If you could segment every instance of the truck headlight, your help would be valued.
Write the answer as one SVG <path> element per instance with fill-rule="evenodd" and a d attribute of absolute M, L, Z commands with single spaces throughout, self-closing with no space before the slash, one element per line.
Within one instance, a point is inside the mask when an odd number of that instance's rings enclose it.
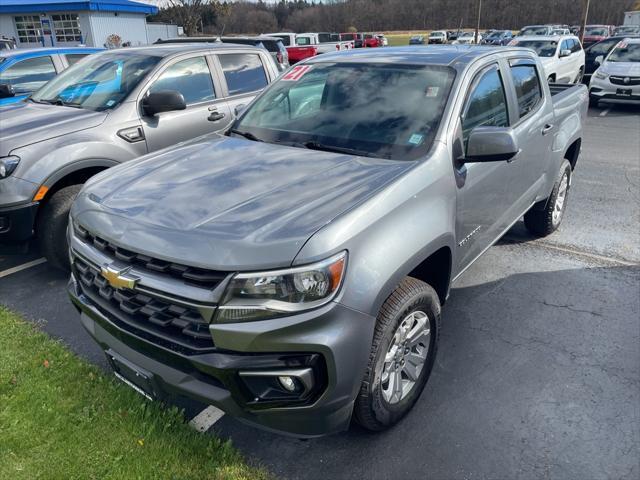
<path fill-rule="evenodd" d="M 607 79 L 609 75 L 606 73 L 600 70 L 597 70 L 594 74 L 595 77 L 602 80 Z"/>
<path fill-rule="evenodd" d="M 214 319 L 214 323 L 225 323 L 261 320 L 289 315 L 321 306 L 332 300 L 341 286 L 346 266 L 347 252 L 344 251 L 325 260 L 309 265 L 287 269 L 261 272 L 236 274 L 229 283 Z"/>
<path fill-rule="evenodd" d="M 3 179 L 11 175 L 18 165 L 21 159 L 17 156 L 8 156 L 0 158 L 0 179 Z"/>

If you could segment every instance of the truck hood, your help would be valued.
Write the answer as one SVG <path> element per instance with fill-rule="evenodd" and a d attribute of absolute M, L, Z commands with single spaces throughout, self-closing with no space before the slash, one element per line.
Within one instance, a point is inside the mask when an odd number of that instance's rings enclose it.
<path fill-rule="evenodd" d="M 218 270 L 251 270 L 286 266 L 290 264 L 309 237 L 337 216 L 355 207 L 414 166 L 415 162 L 389 161 L 254 142 L 242 139 L 216 136 L 193 142 L 110 169 L 88 185 L 79 196 L 72 210 L 72 217 L 90 231 L 126 248 L 164 260 Z"/>
<path fill-rule="evenodd" d="M 0 144 L 0 155 L 8 155 L 12 150 L 52 138 L 68 134 L 100 125 L 106 117 L 107 113 L 76 108 L 44 104 L 38 104 L 27 101 L 5 106 L 0 109 L 0 130 L 2 134 L 2 140 Z"/>
<path fill-rule="evenodd" d="M 640 76 L 640 63 L 636 62 L 605 62 L 600 68 L 601 71 L 609 75 L 620 76 L 624 77 L 627 76 L 631 76 L 635 77 Z"/>

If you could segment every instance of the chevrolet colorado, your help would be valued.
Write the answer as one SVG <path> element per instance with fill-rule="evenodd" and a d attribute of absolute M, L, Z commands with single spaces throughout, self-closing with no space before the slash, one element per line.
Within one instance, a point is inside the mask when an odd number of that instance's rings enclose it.
<path fill-rule="evenodd" d="M 196 140 L 103 172 L 87 182 L 73 206 L 68 234 L 72 269 L 68 290 L 83 325 L 104 350 L 117 376 L 151 399 L 180 394 L 211 404 L 256 426 L 299 436 L 317 436 L 347 429 L 352 418 L 369 430 L 382 430 L 398 422 L 418 400 L 434 364 L 440 330 L 440 313 L 452 282 L 524 215 L 526 225 L 534 235 L 546 236 L 558 228 L 565 212 L 571 177 L 578 159 L 588 95 L 585 85 L 549 85 L 538 57 L 527 48 L 444 46 L 364 49 L 315 57 L 292 68 L 260 95 L 222 137 Z"/>

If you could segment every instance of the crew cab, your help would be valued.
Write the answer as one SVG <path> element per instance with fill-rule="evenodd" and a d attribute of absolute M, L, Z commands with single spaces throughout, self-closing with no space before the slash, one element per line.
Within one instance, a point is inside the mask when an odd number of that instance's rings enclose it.
<path fill-rule="evenodd" d="M 295 33 L 284 32 L 282 33 L 269 33 L 268 36 L 281 39 L 283 44 L 286 48 L 289 64 L 293 65 L 308 58 L 315 56 L 319 53 L 317 45 L 314 45 L 309 38 L 298 38 Z"/>
<path fill-rule="evenodd" d="M 600 100 L 609 100 L 638 103 L 640 99 L 640 38 L 628 38 L 619 42 L 606 57 L 599 56 L 595 61 L 599 66 L 591 78 L 589 85 L 590 105 L 597 106 Z"/>
<path fill-rule="evenodd" d="M 0 50 L 0 107 L 21 101 L 64 70 L 86 56 L 104 50 L 100 48 L 76 47 L 75 48 L 17 49 Z"/>
<path fill-rule="evenodd" d="M 217 43 L 213 44 L 162 45 L 111 50 L 92 55 L 61 73 L 25 101 L 4 107 L 0 112 L 0 243 L 23 243 L 35 234 L 39 237 L 42 254 L 56 267 L 69 268 L 65 233 L 69 208 L 82 183 L 99 171 L 145 154 L 172 146 L 195 137 L 226 129 L 233 120 L 235 109 L 247 103 L 279 73 L 266 51 L 255 47 Z"/>
<path fill-rule="evenodd" d="M 250 424 L 298 436 L 317 436 L 347 429 L 352 418 L 374 432 L 393 426 L 414 406 L 425 386 L 436 357 L 443 305 L 455 280 L 524 215 L 525 224 L 535 236 L 549 235 L 561 225 L 582 139 L 582 121 L 588 109 L 585 85 L 548 85 L 542 64 L 532 50 L 508 47 L 444 46 L 436 48 L 395 47 L 357 50 L 317 56 L 291 68 L 251 103 L 224 135 L 201 138 L 115 168 L 88 181 L 72 207 L 68 235 L 73 268 L 68 290 L 83 325 L 104 351 L 117 376 L 152 400 L 179 393 L 216 406 Z"/>
<path fill-rule="evenodd" d="M 585 54 L 578 38 L 572 35 L 570 36 L 529 36 L 517 37 L 512 40 L 509 45 L 529 48 L 535 51 L 539 56 L 545 71 L 548 81 L 552 83 L 578 83 L 582 81 L 585 69 Z"/>

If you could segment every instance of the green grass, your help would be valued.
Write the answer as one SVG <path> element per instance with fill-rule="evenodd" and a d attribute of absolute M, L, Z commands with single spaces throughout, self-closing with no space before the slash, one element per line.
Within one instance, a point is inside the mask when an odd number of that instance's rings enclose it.
<path fill-rule="evenodd" d="M 229 442 L 223 442 L 209 435 L 199 434 L 186 425 L 182 413 L 175 408 L 162 408 L 160 404 L 148 402 L 127 387 L 118 383 L 99 369 L 76 356 L 64 346 L 0 306 L 0 478 L 5 479 L 124 479 L 262 479 L 268 476 L 265 472 L 248 467 Z"/>
<path fill-rule="evenodd" d="M 393 34 L 386 34 L 385 36 L 388 38 L 389 46 L 401 46 L 409 44 L 409 40 L 412 36 L 417 35 L 424 35 L 425 37 L 429 36 L 427 32 L 411 32 L 413 33 Z"/>

